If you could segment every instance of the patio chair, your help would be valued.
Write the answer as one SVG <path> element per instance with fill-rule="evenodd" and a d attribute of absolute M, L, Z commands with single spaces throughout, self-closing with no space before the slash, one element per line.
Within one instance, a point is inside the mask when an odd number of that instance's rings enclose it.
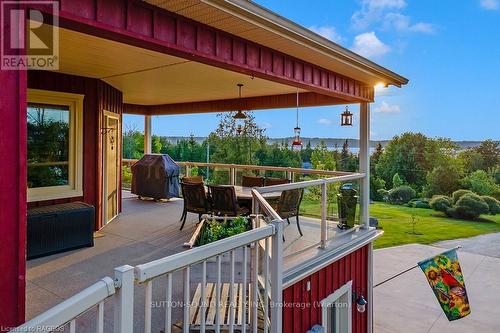
<path fill-rule="evenodd" d="M 290 183 L 290 180 L 281 178 L 277 178 L 267 177 L 266 176 L 264 184 L 265 183 L 264 187 L 265 186 L 269 186 L 286 184 Z"/>
<path fill-rule="evenodd" d="M 303 195 L 304 189 L 294 189 L 292 190 L 286 190 L 282 192 L 279 200 L 277 206 L 273 207 L 281 218 L 287 220 L 288 224 L 290 224 L 289 218 L 296 217 L 296 221 L 298 230 L 300 235 L 303 236 L 300 226 L 299 217 L 299 210 Z"/>
<path fill-rule="evenodd" d="M 194 184 L 203 183 L 204 181 L 203 176 L 189 176 L 191 177 L 186 176 L 184 177 L 182 177 L 181 180 L 182 183 L 187 183 Z"/>
<path fill-rule="evenodd" d="M 211 210 L 210 209 L 210 203 L 205 190 L 205 186 L 201 183 L 186 183 L 182 182 L 181 185 L 184 202 L 184 206 L 182 215 L 180 220 L 182 223 L 180 230 L 182 230 L 184 226 L 188 212 L 198 214 L 199 220 L 200 222 L 202 214 L 209 214 Z"/>
<path fill-rule="evenodd" d="M 239 206 L 234 186 L 226 185 L 208 185 L 212 206 L 212 213 L 219 216 L 230 216 L 249 215 L 249 209 L 245 207 L 241 207 Z"/>
<path fill-rule="evenodd" d="M 264 186 L 264 179 L 263 177 L 255 176 L 251 176 L 243 175 L 242 178 L 242 186 L 245 187 L 260 187 Z"/>

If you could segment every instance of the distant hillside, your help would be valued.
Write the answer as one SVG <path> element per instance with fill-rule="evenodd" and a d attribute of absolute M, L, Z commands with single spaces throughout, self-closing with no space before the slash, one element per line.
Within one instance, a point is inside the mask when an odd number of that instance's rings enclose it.
<path fill-rule="evenodd" d="M 321 141 L 325 142 L 327 146 L 332 148 L 336 146 L 341 148 L 343 144 L 346 139 L 336 138 L 306 138 L 302 138 L 304 145 L 310 142 L 312 147 L 317 146 Z M 476 147 L 480 145 L 481 141 L 456 141 L 454 142 L 463 149 L 469 148 Z M 271 144 L 276 143 L 280 143 L 284 141 L 292 142 L 293 138 L 291 137 L 285 137 L 281 138 L 269 138 L 267 142 Z M 183 136 L 164 136 L 167 140 L 173 143 L 183 139 L 189 139 L 189 137 Z M 350 148 L 359 148 L 359 139 L 347 139 Z M 371 143 L 371 147 L 374 148 L 378 145 L 379 141 L 385 147 L 390 140 L 372 140 Z M 200 143 L 204 141 L 207 137 L 194 137 L 197 142 Z"/>

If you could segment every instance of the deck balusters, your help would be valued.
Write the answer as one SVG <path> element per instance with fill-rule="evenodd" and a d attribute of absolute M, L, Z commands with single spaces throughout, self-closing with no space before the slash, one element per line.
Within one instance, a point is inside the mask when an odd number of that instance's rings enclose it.
<path fill-rule="evenodd" d="M 217 277 L 216 288 L 216 327 L 215 331 L 216 333 L 220 333 L 220 328 L 221 316 L 220 312 L 221 304 L 221 256 L 219 255 L 216 260 Z"/>
<path fill-rule="evenodd" d="M 185 333 L 189 333 L 189 321 L 190 299 L 190 266 L 186 266 L 184 269 L 184 288 L 183 292 L 184 296 L 183 313 L 183 332 Z"/>
<path fill-rule="evenodd" d="M 145 313 L 144 328 L 144 332 L 147 333 L 151 333 L 151 322 L 152 300 L 152 280 L 150 280 L 145 283 Z"/>
<path fill-rule="evenodd" d="M 268 279 L 269 273 L 269 238 L 266 238 L 265 241 L 264 265 L 264 272 L 263 276 L 264 280 L 264 292 L 263 299 L 264 305 L 263 303 L 264 313 L 264 318 L 263 323 L 264 321 L 264 333 L 267 333 L 269 328 L 268 326 L 269 310 L 269 277 Z"/>
<path fill-rule="evenodd" d="M 243 252 L 242 257 L 243 257 L 242 262 L 242 294 L 243 300 L 242 305 L 240 309 L 240 311 L 242 311 L 241 317 L 242 319 L 241 323 L 242 327 L 241 331 L 246 332 L 247 309 L 247 254 L 247 245 L 242 248 Z"/>
<path fill-rule="evenodd" d="M 207 272 L 206 261 L 203 261 L 202 266 L 202 271 L 201 292 L 200 303 L 201 301 L 200 308 L 200 333 L 205 333 L 206 315 L 206 290 L 205 292 L 206 286 L 206 276 Z"/>
<path fill-rule="evenodd" d="M 233 333 L 234 331 L 235 309 L 235 293 L 234 289 L 235 275 L 235 255 L 234 250 L 230 252 L 230 273 L 229 296 L 229 333 Z"/>
<path fill-rule="evenodd" d="M 172 310 L 171 312 L 172 304 L 172 273 L 168 273 L 170 274 L 167 274 L 166 293 L 165 315 L 165 333 L 171 333 L 172 319 Z"/>
<path fill-rule="evenodd" d="M 102 300 L 97 306 L 97 333 L 103 333 L 104 331 L 104 303 Z"/>
<path fill-rule="evenodd" d="M 251 305 L 252 325 L 253 333 L 258 333 L 258 287 L 259 289 L 258 282 L 258 271 L 259 257 L 258 259 L 259 253 L 259 242 L 255 242 L 253 249 L 253 256 L 252 279 L 252 294 Z"/>

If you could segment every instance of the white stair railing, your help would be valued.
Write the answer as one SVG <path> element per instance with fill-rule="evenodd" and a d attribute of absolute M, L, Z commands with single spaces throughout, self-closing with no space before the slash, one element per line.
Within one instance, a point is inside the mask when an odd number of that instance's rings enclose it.
<path fill-rule="evenodd" d="M 167 305 L 173 304 L 171 289 L 171 277 L 176 272 L 183 272 L 183 301 L 182 326 L 183 332 L 189 332 L 193 319 L 193 311 L 199 314 L 199 330 L 203 333 L 208 329 L 219 332 L 223 329 L 233 333 L 236 328 L 235 322 L 239 323 L 238 331 L 246 331 L 248 322 L 252 327 L 253 332 L 257 332 L 258 324 L 259 300 L 269 294 L 269 287 L 272 295 L 282 295 L 281 279 L 273 284 L 275 279 L 271 278 L 271 284 L 266 284 L 261 292 L 258 280 L 259 258 L 266 262 L 265 254 L 271 251 L 281 257 L 281 250 L 266 248 L 263 256 L 260 250 L 259 242 L 263 241 L 267 244 L 272 243 L 274 247 L 281 244 L 282 233 L 277 232 L 278 223 L 267 225 L 215 242 L 135 267 L 135 274 L 136 282 L 145 285 L 144 332 L 151 332 L 152 315 L 151 306 L 154 279 L 167 275 L 165 318 L 166 323 L 165 332 L 170 333 L 171 329 L 172 307 Z M 206 294 L 207 282 L 206 266 L 208 261 L 215 262 L 216 272 L 213 283 L 215 283 L 215 295 L 211 297 L 211 302 Z M 200 285 L 199 304 L 190 304 L 192 298 L 191 291 L 192 283 Z M 241 292 L 239 292 L 240 284 L 235 281 L 236 254 L 241 258 Z M 210 303 L 214 303 L 215 309 L 214 321 L 207 324 L 205 320 L 207 307 Z M 225 256 L 229 256 L 229 274 L 221 275 L 221 262 Z M 196 282 L 191 273 L 195 266 L 202 264 L 201 277 Z M 273 267 L 280 262 L 278 260 L 273 263 L 272 271 L 281 272 L 281 267 Z M 253 263 L 249 262 L 247 252 L 250 247 L 252 251 Z M 247 287 L 249 286 L 248 267 L 250 267 L 250 291 L 247 295 Z M 278 319 L 281 315 L 270 313 L 265 315 Z M 196 306 L 199 310 L 193 310 L 192 306 Z M 229 304 L 224 308 L 227 299 Z M 269 317 L 263 321 L 269 322 Z M 279 241 L 275 241 L 279 234 Z M 236 311 L 239 311 L 236 319 Z M 281 331 L 271 330 L 278 333 Z"/>
<path fill-rule="evenodd" d="M 104 301 L 108 298 L 115 294 L 115 287 L 113 279 L 106 277 L 96 283 L 85 289 L 68 299 L 11 331 L 16 333 L 33 332 L 47 332 L 60 331 L 63 327 L 68 326 L 71 333 L 76 332 L 76 319 L 84 313 L 94 308 L 97 308 L 96 325 L 96 332 L 100 333 L 104 333 Z"/>

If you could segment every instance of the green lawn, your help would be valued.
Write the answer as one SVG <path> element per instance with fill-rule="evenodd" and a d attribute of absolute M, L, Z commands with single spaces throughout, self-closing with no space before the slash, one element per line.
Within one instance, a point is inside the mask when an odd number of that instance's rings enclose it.
<path fill-rule="evenodd" d="M 413 243 L 430 244 L 438 241 L 475 236 L 488 233 L 496 232 L 500 232 L 500 215 L 493 216 L 485 215 L 481 216 L 481 221 L 468 221 L 450 218 L 442 214 L 430 209 L 425 209 L 411 208 L 403 206 L 397 206 L 384 203 L 375 203 L 370 206 L 370 215 L 379 219 L 379 227 L 384 231 L 384 235 L 375 242 L 375 248 L 380 248 Z M 301 214 L 317 217 L 320 217 L 320 207 L 318 203 L 304 200 L 301 206 Z M 412 230 L 412 215 L 415 216 L 416 222 L 415 230 L 417 234 L 411 234 Z"/>

